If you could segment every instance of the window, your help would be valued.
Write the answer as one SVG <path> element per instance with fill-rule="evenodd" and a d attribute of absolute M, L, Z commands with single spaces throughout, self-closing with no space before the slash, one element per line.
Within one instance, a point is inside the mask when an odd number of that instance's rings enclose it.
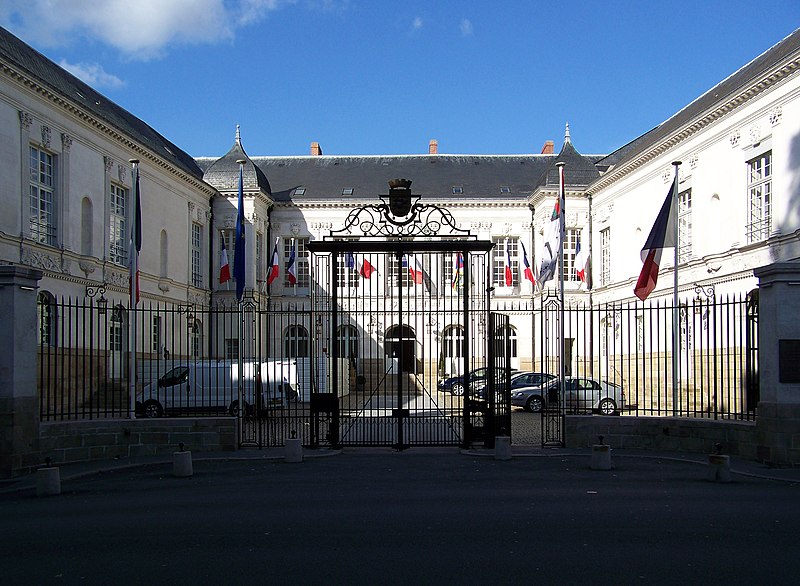
<path fill-rule="evenodd" d="M 354 191 L 354 189 L 352 188 L 343 188 L 341 194 L 344 195 L 350 196 L 353 195 Z"/>
<path fill-rule="evenodd" d="M 606 228 L 600 231 L 601 247 L 601 259 L 600 282 L 601 287 L 610 283 L 611 253 L 610 228 Z"/>
<path fill-rule="evenodd" d="M 399 260 L 395 254 L 386 254 L 386 261 L 388 265 L 386 287 L 392 289 L 396 289 L 399 287 L 407 288 L 413 286 L 408 263 L 414 266 L 414 257 L 407 255 L 403 255 L 403 259 Z"/>
<path fill-rule="evenodd" d="M 679 263 L 684 263 L 690 260 L 692 252 L 692 207 L 691 188 L 679 194 L 679 209 L 678 213 L 679 233 Z"/>
<path fill-rule="evenodd" d="M 748 197 L 749 201 L 746 231 L 747 242 L 752 243 L 765 240 L 769 237 L 771 230 L 771 203 L 772 177 L 771 150 L 747 163 L 748 167 Z"/>
<path fill-rule="evenodd" d="M 30 149 L 29 198 L 29 237 L 38 242 L 52 246 L 57 244 L 55 188 L 55 156 L 31 145 Z"/>
<path fill-rule="evenodd" d="M 262 283 L 264 280 L 263 257 L 263 237 L 262 233 L 258 232 L 256 234 L 256 246 L 255 250 L 256 264 L 256 279 L 257 283 Z"/>
<path fill-rule="evenodd" d="M 113 308 L 110 321 L 109 344 L 109 349 L 113 352 L 122 352 L 125 348 L 125 334 L 124 336 L 126 310 L 123 306 L 118 305 Z"/>
<path fill-rule="evenodd" d="M 496 358 L 504 357 L 506 352 L 506 341 L 508 339 L 509 359 L 515 359 L 517 356 L 517 340 L 516 331 L 511 326 L 504 326 L 497 330 L 495 334 L 494 349 Z"/>
<path fill-rule="evenodd" d="M 236 338 L 229 338 L 225 340 L 225 359 L 237 359 L 239 355 L 239 340 Z"/>
<path fill-rule="evenodd" d="M 110 238 L 109 257 L 112 263 L 125 266 L 127 263 L 127 238 L 128 240 L 126 218 L 127 190 L 116 184 L 111 184 L 110 193 Z"/>
<path fill-rule="evenodd" d="M 287 329 L 284 340 L 284 356 L 287 358 L 304 358 L 309 356 L 309 338 L 307 329 L 300 325 L 293 325 Z"/>
<path fill-rule="evenodd" d="M 158 355 L 161 351 L 161 340 L 162 322 L 160 316 L 152 316 L 152 352 Z"/>
<path fill-rule="evenodd" d="M 291 254 L 292 246 L 295 245 L 295 269 L 298 288 L 309 288 L 310 284 L 310 278 L 308 254 L 307 248 L 308 238 L 284 238 L 284 263 L 283 270 L 285 287 L 292 287 L 288 279 L 288 267 Z"/>
<path fill-rule="evenodd" d="M 463 194 L 463 187 L 461 186 L 453 186 L 452 190 L 453 194 L 459 195 L 457 194 Z"/>
<path fill-rule="evenodd" d="M 343 254 L 339 257 L 337 264 L 337 286 L 341 288 L 358 287 L 361 277 L 359 271 L 363 265 L 363 258 L 359 261 L 351 251 Z"/>
<path fill-rule="evenodd" d="M 294 195 L 304 195 L 307 188 L 301 187 L 294 189 Z"/>
<path fill-rule="evenodd" d="M 55 300 L 51 294 L 45 290 L 37 294 L 37 302 L 39 330 L 39 343 L 43 346 L 55 346 L 55 315 L 56 311 Z"/>
<path fill-rule="evenodd" d="M 352 366 L 355 367 L 355 363 L 359 355 L 358 349 L 359 337 L 357 329 L 353 326 L 349 325 L 339 327 L 337 338 L 339 346 L 339 357 L 350 361 Z"/>
<path fill-rule="evenodd" d="M 576 271 L 575 265 L 576 255 L 576 250 L 580 241 L 580 231 L 576 229 L 571 228 L 565 230 L 565 237 L 563 243 L 563 258 L 562 271 L 564 282 L 575 281 L 579 281 Z"/>
<path fill-rule="evenodd" d="M 505 194 L 510 193 L 510 187 L 506 186 L 501 186 L 500 189 L 500 193 L 504 193 Z"/>
<path fill-rule="evenodd" d="M 191 234 L 191 276 L 193 286 L 198 287 L 203 287 L 202 257 L 202 226 L 196 223 L 192 223 Z"/>
<path fill-rule="evenodd" d="M 495 245 L 492 251 L 492 282 L 494 286 L 502 287 L 506 287 L 506 266 L 510 256 L 512 280 L 511 286 L 515 287 L 519 286 L 519 273 L 517 259 L 518 255 L 519 243 L 518 238 L 515 237 L 511 238 L 494 238 L 493 241 Z"/>
<path fill-rule="evenodd" d="M 193 320 L 189 326 L 190 340 L 190 353 L 193 358 L 199 358 L 201 355 L 201 341 L 202 325 L 199 320 Z"/>

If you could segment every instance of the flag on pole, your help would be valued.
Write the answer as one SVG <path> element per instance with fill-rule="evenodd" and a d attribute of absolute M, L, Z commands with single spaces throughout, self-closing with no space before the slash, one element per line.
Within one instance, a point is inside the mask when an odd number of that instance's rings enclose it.
<path fill-rule="evenodd" d="M 409 261 L 407 255 L 404 254 L 402 260 L 402 266 L 408 269 L 411 279 L 414 284 L 422 284 L 424 279 L 423 272 L 416 265 L 412 265 Z"/>
<path fill-rule="evenodd" d="M 555 203 L 551 218 L 546 231 L 546 236 L 541 254 L 541 262 L 538 277 L 538 282 L 542 285 L 554 277 L 557 266 L 563 236 L 562 231 L 564 207 L 564 200 L 563 167 L 560 167 L 560 186 L 559 197 Z"/>
<path fill-rule="evenodd" d="M 297 277 L 296 254 L 296 246 L 294 240 L 291 246 L 289 260 L 287 266 L 287 278 L 290 285 L 293 286 L 297 284 Z"/>
<path fill-rule="evenodd" d="M 644 263 L 633 293 L 643 302 L 655 288 L 657 281 L 662 252 L 666 248 L 674 248 L 675 244 L 674 237 L 674 226 L 673 207 L 675 203 L 675 194 L 677 190 L 678 174 L 676 173 L 674 181 L 658 215 L 654 225 L 641 251 L 641 258 Z"/>
<path fill-rule="evenodd" d="M 524 244 L 520 241 L 522 248 L 524 269 L 523 273 L 524 277 L 530 281 L 534 286 L 536 281 L 529 263 L 526 250 Z"/>
<path fill-rule="evenodd" d="M 234 276 L 236 284 L 236 296 L 238 301 L 242 301 L 245 285 L 245 231 L 243 201 L 243 163 L 240 162 L 240 167 L 238 187 L 238 205 L 235 232 Z"/>
<path fill-rule="evenodd" d="M 278 244 L 278 240 L 277 238 L 272 255 L 271 264 L 267 279 L 267 284 L 271 285 L 274 280 L 279 277 L 279 265 Z"/>
<path fill-rule="evenodd" d="M 351 270 L 354 271 L 356 270 L 356 266 L 354 254 L 351 252 L 347 252 L 346 255 L 346 267 Z"/>
<path fill-rule="evenodd" d="M 230 280 L 231 278 L 229 262 L 226 248 L 225 243 L 225 238 L 224 233 L 221 233 L 222 242 L 221 249 L 221 259 L 220 264 L 219 283 L 221 284 L 226 282 Z"/>
<path fill-rule="evenodd" d="M 582 248 L 579 240 L 576 246 L 575 265 L 576 274 L 580 281 L 587 285 L 587 289 L 591 289 L 591 284 L 589 278 L 589 255 L 588 248 Z"/>
<path fill-rule="evenodd" d="M 377 272 L 377 270 L 369 261 L 365 256 L 364 258 L 361 267 L 359 271 L 360 274 L 363 278 L 370 279 L 373 273 Z"/>
<path fill-rule="evenodd" d="M 505 285 L 510 288 L 513 284 L 513 275 L 511 263 L 510 249 L 508 245 L 508 241 L 506 239 L 505 244 L 506 258 L 505 262 L 504 273 Z"/>
<path fill-rule="evenodd" d="M 138 164 L 135 168 L 135 174 L 133 196 L 134 211 L 133 224 L 131 228 L 130 249 L 130 273 L 129 277 L 130 297 L 131 306 L 136 306 L 140 299 L 139 268 L 139 262 L 138 258 L 142 243 L 141 220 L 141 201 Z"/>
<path fill-rule="evenodd" d="M 454 277 L 452 281 L 452 288 L 455 289 L 460 287 L 462 283 L 464 270 L 464 262 L 462 253 L 457 253 L 456 260 L 454 270 Z"/>

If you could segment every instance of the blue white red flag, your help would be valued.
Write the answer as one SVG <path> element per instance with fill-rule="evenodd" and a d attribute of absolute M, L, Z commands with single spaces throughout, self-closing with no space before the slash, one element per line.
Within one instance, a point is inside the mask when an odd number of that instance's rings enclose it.
<path fill-rule="evenodd" d="M 678 177 L 676 173 L 672 187 L 657 217 L 654 225 L 641 251 L 641 258 L 643 262 L 643 266 L 633 293 L 643 302 L 656 287 L 662 252 L 665 248 L 674 248 L 675 244 L 674 233 L 674 213 L 673 209 L 677 187 Z"/>
<path fill-rule="evenodd" d="M 289 285 L 293 286 L 297 284 L 297 271 L 296 254 L 296 250 L 295 243 L 293 242 L 290 250 L 290 254 L 287 266 L 287 277 Z"/>

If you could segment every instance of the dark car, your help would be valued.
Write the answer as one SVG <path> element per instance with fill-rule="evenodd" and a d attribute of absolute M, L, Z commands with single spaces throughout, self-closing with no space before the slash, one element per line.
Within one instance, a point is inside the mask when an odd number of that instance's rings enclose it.
<path fill-rule="evenodd" d="M 518 371 L 511 369 L 510 390 L 513 391 L 518 388 L 542 385 L 556 378 L 555 376 L 545 373 L 525 371 Z M 480 399 L 485 399 L 485 388 L 488 382 L 488 378 L 484 378 L 473 385 L 473 395 Z M 502 379 L 503 375 L 502 371 L 498 371 L 498 376 Z"/>
<path fill-rule="evenodd" d="M 438 384 L 438 390 L 442 392 L 449 392 L 456 396 L 460 396 L 464 395 L 466 385 L 463 376 L 456 376 L 441 380 Z M 488 367 L 480 367 L 469 372 L 467 376 L 468 385 L 472 394 L 474 394 L 475 390 L 485 385 L 489 369 Z M 512 370 L 512 375 L 518 371 Z"/>

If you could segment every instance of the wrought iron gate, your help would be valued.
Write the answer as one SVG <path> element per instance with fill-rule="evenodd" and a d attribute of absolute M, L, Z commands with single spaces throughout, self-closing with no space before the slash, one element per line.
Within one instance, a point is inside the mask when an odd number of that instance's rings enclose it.
<path fill-rule="evenodd" d="M 308 243 L 312 256 L 312 322 L 314 326 L 314 355 L 319 379 L 311 399 L 311 413 L 331 420 L 331 443 L 335 445 L 393 446 L 398 449 L 422 445 L 469 445 L 477 440 L 491 445 L 499 420 L 504 431 L 510 431 L 507 389 L 503 401 L 495 400 L 496 365 L 508 352 L 495 359 L 495 346 L 489 342 L 496 328 L 489 310 L 489 276 L 488 253 L 492 246 L 458 227 L 449 211 L 438 206 L 419 203 L 419 197 L 410 195 L 410 181 L 394 180 L 382 203 L 353 209 L 341 230 L 333 231 L 322 240 Z M 500 421 L 491 409 L 501 409 Z M 489 400 L 481 399 L 479 394 L 488 392 Z"/>

